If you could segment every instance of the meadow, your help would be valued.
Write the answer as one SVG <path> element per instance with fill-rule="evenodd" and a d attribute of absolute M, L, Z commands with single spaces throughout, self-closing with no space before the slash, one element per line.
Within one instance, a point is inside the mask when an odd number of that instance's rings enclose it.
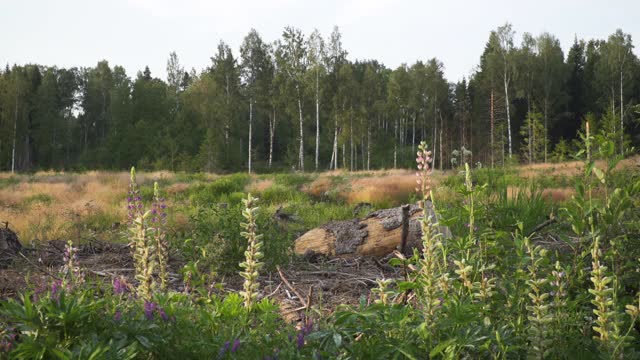
<path fill-rule="evenodd" d="M 574 161 L 499 168 L 459 168 L 443 172 L 430 170 L 427 150 L 418 156 L 417 170 L 335 171 L 318 173 L 224 174 L 166 172 L 115 172 L 0 174 L 0 217 L 18 236 L 24 248 L 21 254 L 0 258 L 0 359 L 123 359 L 204 358 L 282 359 L 569 358 L 637 358 L 640 354 L 640 245 L 640 158 L 636 155 L 618 156 L 605 140 L 590 150 L 591 160 L 582 151 Z M 410 255 L 397 252 L 382 259 L 297 257 L 292 250 L 295 239 L 309 230 L 335 220 L 359 218 L 372 211 L 427 199 L 434 203 L 438 218 L 421 220 L 422 242 Z M 450 228 L 453 238 L 443 239 L 431 220 Z"/>

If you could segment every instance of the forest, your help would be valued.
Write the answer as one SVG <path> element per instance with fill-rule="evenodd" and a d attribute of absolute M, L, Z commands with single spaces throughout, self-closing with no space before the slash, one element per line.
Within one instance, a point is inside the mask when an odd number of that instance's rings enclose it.
<path fill-rule="evenodd" d="M 94 67 L 61 68 L 38 64 L 8 65 L 0 73 L 0 171 L 14 171 L 107 169 L 124 170 L 131 166 L 151 170 L 223 172 L 345 169 L 364 170 L 412 166 L 418 141 L 426 139 L 434 153 L 434 167 L 443 170 L 468 162 L 478 166 L 496 166 L 511 163 L 531 164 L 566 160 L 577 149 L 584 120 L 589 119 L 593 130 L 615 134 L 617 149 L 640 143 L 637 105 L 640 98 L 640 66 L 630 35 L 618 29 L 606 39 L 575 39 L 566 55 L 554 34 L 517 34 L 508 22 L 491 32 L 472 76 L 454 83 L 444 77 L 444 64 L 435 57 L 390 69 L 374 59 L 350 59 L 337 26 L 327 38 L 317 30 L 306 36 L 297 28 L 285 27 L 281 38 L 271 41 L 262 38 L 256 30 L 250 30 L 237 52 L 221 40 L 208 68 L 199 71 L 183 67 L 175 51 L 168 55 L 166 80 L 154 76 L 147 67 L 132 77 L 121 67 L 102 60 Z"/>

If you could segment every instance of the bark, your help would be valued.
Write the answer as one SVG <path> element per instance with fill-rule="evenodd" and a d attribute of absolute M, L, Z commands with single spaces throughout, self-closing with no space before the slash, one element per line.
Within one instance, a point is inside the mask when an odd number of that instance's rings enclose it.
<path fill-rule="evenodd" d="M 394 132 L 394 147 L 393 160 L 394 164 L 393 167 L 394 169 L 397 168 L 397 151 L 398 131 L 398 121 L 397 117 L 395 121 Z"/>
<path fill-rule="evenodd" d="M 269 130 L 269 135 L 270 139 L 269 144 L 269 160 L 268 165 L 270 169 L 272 165 L 273 153 L 273 149 L 275 132 L 276 122 L 276 114 L 275 105 L 273 108 L 272 118 L 270 119 Z"/>
<path fill-rule="evenodd" d="M 249 104 L 249 123 L 248 144 L 248 173 L 251 174 L 252 170 L 252 130 L 253 108 L 253 103 L 252 99 L 250 99 Z"/>
<path fill-rule="evenodd" d="M 435 162 L 437 154 L 436 149 L 437 151 L 437 127 L 438 129 L 437 122 L 438 124 L 437 117 L 438 110 L 437 107 L 437 92 L 436 94 L 434 104 L 434 122 L 433 143 L 433 159 L 434 163 L 433 166 L 435 167 L 436 163 Z"/>
<path fill-rule="evenodd" d="M 528 142 L 529 164 L 531 165 L 533 162 L 533 145 L 534 141 L 532 127 L 531 111 L 530 100 L 530 96 L 527 96 L 528 118 L 528 138 L 529 138 Z"/>
<path fill-rule="evenodd" d="M 299 87 L 300 86 L 296 85 L 298 106 L 299 114 L 299 126 L 300 134 L 299 142 L 300 140 L 299 147 L 299 165 L 300 171 L 304 172 L 304 147 L 303 132 L 304 134 L 303 123 L 302 106 Z"/>
<path fill-rule="evenodd" d="M 369 122 L 367 129 L 367 163 L 366 168 L 368 172 L 370 170 L 370 166 L 371 148 L 371 125 Z"/>
<path fill-rule="evenodd" d="M 271 168 L 271 164 L 273 160 L 273 140 L 275 136 L 276 130 L 276 109 L 274 105 L 273 109 L 273 113 L 271 117 L 271 119 L 269 119 L 269 168 Z"/>
<path fill-rule="evenodd" d="M 623 75 L 622 66 L 621 64 L 620 79 L 620 137 L 621 135 L 620 153 L 623 154 L 624 152 L 624 121 L 623 123 L 624 117 L 624 110 L 623 89 Z"/>
<path fill-rule="evenodd" d="M 412 128 L 412 155 L 415 151 L 415 147 L 416 129 L 416 115 L 415 113 L 413 117 Z"/>
<path fill-rule="evenodd" d="M 337 114 L 335 114 L 334 121 L 334 130 L 333 151 L 332 158 L 333 168 L 335 170 L 337 170 L 338 166 L 338 129 Z M 331 170 L 331 165 L 330 168 Z"/>
<path fill-rule="evenodd" d="M 442 172 L 443 168 L 443 144 L 442 137 L 443 129 L 442 131 L 443 125 L 442 115 L 440 113 L 441 127 L 440 125 L 439 141 L 440 151 L 439 149 L 440 157 L 440 169 Z"/>
<path fill-rule="evenodd" d="M 544 127 L 545 131 L 544 138 L 544 162 L 546 163 L 547 161 L 548 147 L 547 148 L 548 142 L 548 98 L 549 97 L 545 96 L 544 105 Z"/>
<path fill-rule="evenodd" d="M 15 106 L 15 111 L 14 124 L 13 135 L 12 152 L 11 173 L 14 173 L 15 169 L 16 147 L 17 128 L 18 114 L 18 96 L 16 91 Z"/>
<path fill-rule="evenodd" d="M 508 143 L 509 153 L 509 158 L 513 157 L 512 156 L 512 145 L 511 128 L 510 109 L 509 94 L 508 90 L 509 82 L 507 72 L 507 63 L 505 59 L 504 74 L 504 80 L 505 100 L 507 120 Z"/>
<path fill-rule="evenodd" d="M 225 99 L 227 115 L 228 115 L 229 109 L 230 99 L 230 91 L 229 86 L 230 81 L 227 73 L 225 76 L 225 85 L 226 97 Z M 230 127 L 229 120 L 228 116 L 227 116 L 225 120 L 224 130 L 225 144 L 225 148 L 228 146 L 229 140 Z"/>
<path fill-rule="evenodd" d="M 491 166 L 493 169 L 494 165 L 494 92 L 492 87 L 491 91 L 490 102 L 490 137 L 491 147 L 490 151 L 491 159 Z"/>
<path fill-rule="evenodd" d="M 317 172 L 319 165 L 319 145 L 320 131 L 319 108 L 319 78 L 318 69 L 316 69 L 316 132 L 315 155 L 315 169 Z"/>

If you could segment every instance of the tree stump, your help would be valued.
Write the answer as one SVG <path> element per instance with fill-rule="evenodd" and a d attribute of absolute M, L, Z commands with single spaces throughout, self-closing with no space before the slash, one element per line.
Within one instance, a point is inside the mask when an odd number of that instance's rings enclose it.
<path fill-rule="evenodd" d="M 420 247 L 422 234 L 419 219 L 423 210 L 416 204 L 393 208 L 380 210 L 372 212 L 363 219 L 356 219 L 341 221 L 333 221 L 309 231 L 295 240 L 294 252 L 299 255 L 309 256 L 320 255 L 345 258 L 359 256 L 383 257 L 397 249 L 407 254 L 412 248 Z M 431 204 L 428 200 L 424 205 L 435 223 L 436 216 Z M 439 231 L 445 239 L 452 236 L 447 226 L 440 226 Z"/>
<path fill-rule="evenodd" d="M 2 228 L 0 228 L 0 268 L 4 264 L 10 262 L 13 256 L 17 255 L 21 250 L 22 246 L 15 232 L 8 228 L 8 223 L 4 222 L 5 226 Z"/>
<path fill-rule="evenodd" d="M 0 228 L 0 251 L 3 251 L 15 253 L 19 252 L 23 248 L 15 232 L 8 227 L 8 223 L 4 222 L 4 228 Z"/>

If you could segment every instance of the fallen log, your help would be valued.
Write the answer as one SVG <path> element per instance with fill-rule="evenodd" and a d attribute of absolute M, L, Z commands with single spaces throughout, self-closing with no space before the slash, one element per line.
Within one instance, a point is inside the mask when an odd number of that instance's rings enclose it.
<path fill-rule="evenodd" d="M 404 205 L 400 207 L 373 211 L 363 219 L 356 219 L 341 221 L 333 221 L 309 231 L 295 240 L 294 253 L 307 257 L 313 257 L 319 255 L 348 258 L 358 256 L 384 257 L 395 250 L 410 254 L 411 249 L 420 247 L 422 234 L 419 219 L 422 214 L 422 209 L 416 205 Z M 436 216 L 431 204 L 428 200 L 425 204 L 426 211 L 431 215 L 431 219 L 435 222 Z M 452 236 L 447 226 L 439 226 L 439 231 L 445 239 Z"/>

